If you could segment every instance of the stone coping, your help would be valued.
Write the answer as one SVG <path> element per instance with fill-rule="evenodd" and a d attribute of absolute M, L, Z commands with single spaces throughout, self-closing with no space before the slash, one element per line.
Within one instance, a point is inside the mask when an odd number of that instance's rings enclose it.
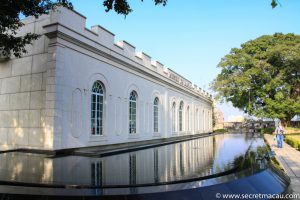
<path fill-rule="evenodd" d="M 173 199 L 195 199 L 196 195 L 198 199 L 215 199 L 216 193 L 225 194 L 284 194 L 289 193 L 289 181 L 281 174 L 272 167 L 269 167 L 263 170 L 253 171 L 253 169 L 244 170 L 239 172 L 213 178 L 179 183 L 154 186 L 140 187 L 101 188 L 76 188 L 76 186 L 67 186 L 63 188 L 57 187 L 45 187 L 14 185 L 6 185 L 5 183 L 1 183 L 0 188 L 0 197 L 2 193 L 7 196 L 16 197 L 12 199 L 24 199 L 24 197 L 41 197 L 57 199 L 63 199 L 67 198 L 78 199 L 85 199 L 84 197 L 94 198 L 105 197 L 109 197 L 109 199 L 151 199 L 155 197 L 155 199 L 164 199 L 168 198 Z"/>
<path fill-rule="evenodd" d="M 127 152 L 135 151 L 144 149 L 149 148 L 158 147 L 164 145 L 176 143 L 194 139 L 223 133 L 200 133 L 202 134 L 189 135 L 185 135 L 167 138 L 153 139 L 152 140 L 140 141 L 124 143 L 103 145 L 88 147 L 72 148 L 68 149 L 50 150 L 35 149 L 27 148 L 22 148 L 0 151 L 0 155 L 2 153 L 18 152 L 25 153 L 42 154 L 54 156 L 67 156 L 71 155 L 86 156 L 95 156 L 100 157 L 112 155 Z"/>

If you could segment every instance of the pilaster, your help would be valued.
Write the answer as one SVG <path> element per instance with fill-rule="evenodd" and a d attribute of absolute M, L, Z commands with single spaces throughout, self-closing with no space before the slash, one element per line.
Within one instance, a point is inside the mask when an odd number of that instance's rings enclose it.
<path fill-rule="evenodd" d="M 64 56 L 64 47 L 56 43 L 49 45 L 48 54 L 47 72 L 46 74 L 47 78 L 46 87 L 46 101 L 45 124 L 45 141 L 44 145 L 46 149 L 60 149 L 62 146 L 61 140 L 62 136 L 63 123 L 62 125 L 63 117 L 63 112 L 62 107 L 63 99 L 63 76 Z"/>

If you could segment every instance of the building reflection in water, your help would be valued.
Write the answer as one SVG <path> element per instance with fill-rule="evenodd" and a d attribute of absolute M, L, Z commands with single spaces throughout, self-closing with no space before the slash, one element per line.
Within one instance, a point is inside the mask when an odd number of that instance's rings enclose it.
<path fill-rule="evenodd" d="M 129 184 L 132 185 L 136 185 L 137 181 L 137 176 L 136 172 L 137 174 L 136 167 L 136 155 L 135 153 L 130 155 L 129 156 Z"/>
<path fill-rule="evenodd" d="M 96 186 L 102 186 L 103 184 L 104 177 L 103 174 L 103 161 L 96 161 L 91 163 L 91 185 Z"/>
<path fill-rule="evenodd" d="M 149 184 L 174 181 L 205 176 L 221 172 L 229 169 L 233 167 L 233 162 L 235 158 L 244 154 L 246 150 L 252 142 L 244 135 L 237 134 L 233 135 L 219 135 L 196 139 L 164 146 L 126 153 L 100 158 L 96 158 L 76 156 L 61 157 L 52 159 L 41 155 L 37 155 L 21 153 L 10 153 L 0 154 L 0 180 L 24 182 L 39 183 L 72 184 L 99 186 Z M 262 139 L 255 139 L 256 146 L 263 145 Z"/>
<path fill-rule="evenodd" d="M 48 183 L 53 181 L 53 160 L 46 158 L 42 156 L 33 154 L 17 153 L 5 153 L 0 155 L 0 180 L 7 181 L 29 182 L 38 183 Z"/>

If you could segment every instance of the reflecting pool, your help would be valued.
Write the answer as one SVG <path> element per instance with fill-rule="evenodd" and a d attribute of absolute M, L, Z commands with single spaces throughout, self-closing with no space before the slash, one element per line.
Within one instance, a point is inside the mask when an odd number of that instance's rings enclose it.
<path fill-rule="evenodd" d="M 250 149 L 255 151 L 258 147 L 264 146 L 264 142 L 262 138 L 256 138 L 251 135 L 245 134 L 220 134 L 157 147 L 99 158 L 79 156 L 72 156 L 52 158 L 43 155 L 23 153 L 8 153 L 0 154 L 0 181 L 11 181 L 27 183 L 34 183 L 64 185 L 75 185 L 88 186 L 107 187 L 160 184 L 171 182 L 203 177 L 224 172 L 236 168 L 238 158 L 245 155 L 246 151 Z"/>

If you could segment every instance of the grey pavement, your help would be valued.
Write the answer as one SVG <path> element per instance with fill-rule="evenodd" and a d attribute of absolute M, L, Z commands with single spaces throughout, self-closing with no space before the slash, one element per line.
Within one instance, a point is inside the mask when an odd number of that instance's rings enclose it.
<path fill-rule="evenodd" d="M 283 148 L 278 148 L 275 140 L 274 139 L 274 135 L 265 134 L 264 137 L 266 141 L 267 141 L 271 148 L 276 154 L 276 158 L 285 171 L 291 179 L 291 183 L 294 195 L 295 194 L 300 194 L 300 152 L 284 142 L 283 144 Z"/>

